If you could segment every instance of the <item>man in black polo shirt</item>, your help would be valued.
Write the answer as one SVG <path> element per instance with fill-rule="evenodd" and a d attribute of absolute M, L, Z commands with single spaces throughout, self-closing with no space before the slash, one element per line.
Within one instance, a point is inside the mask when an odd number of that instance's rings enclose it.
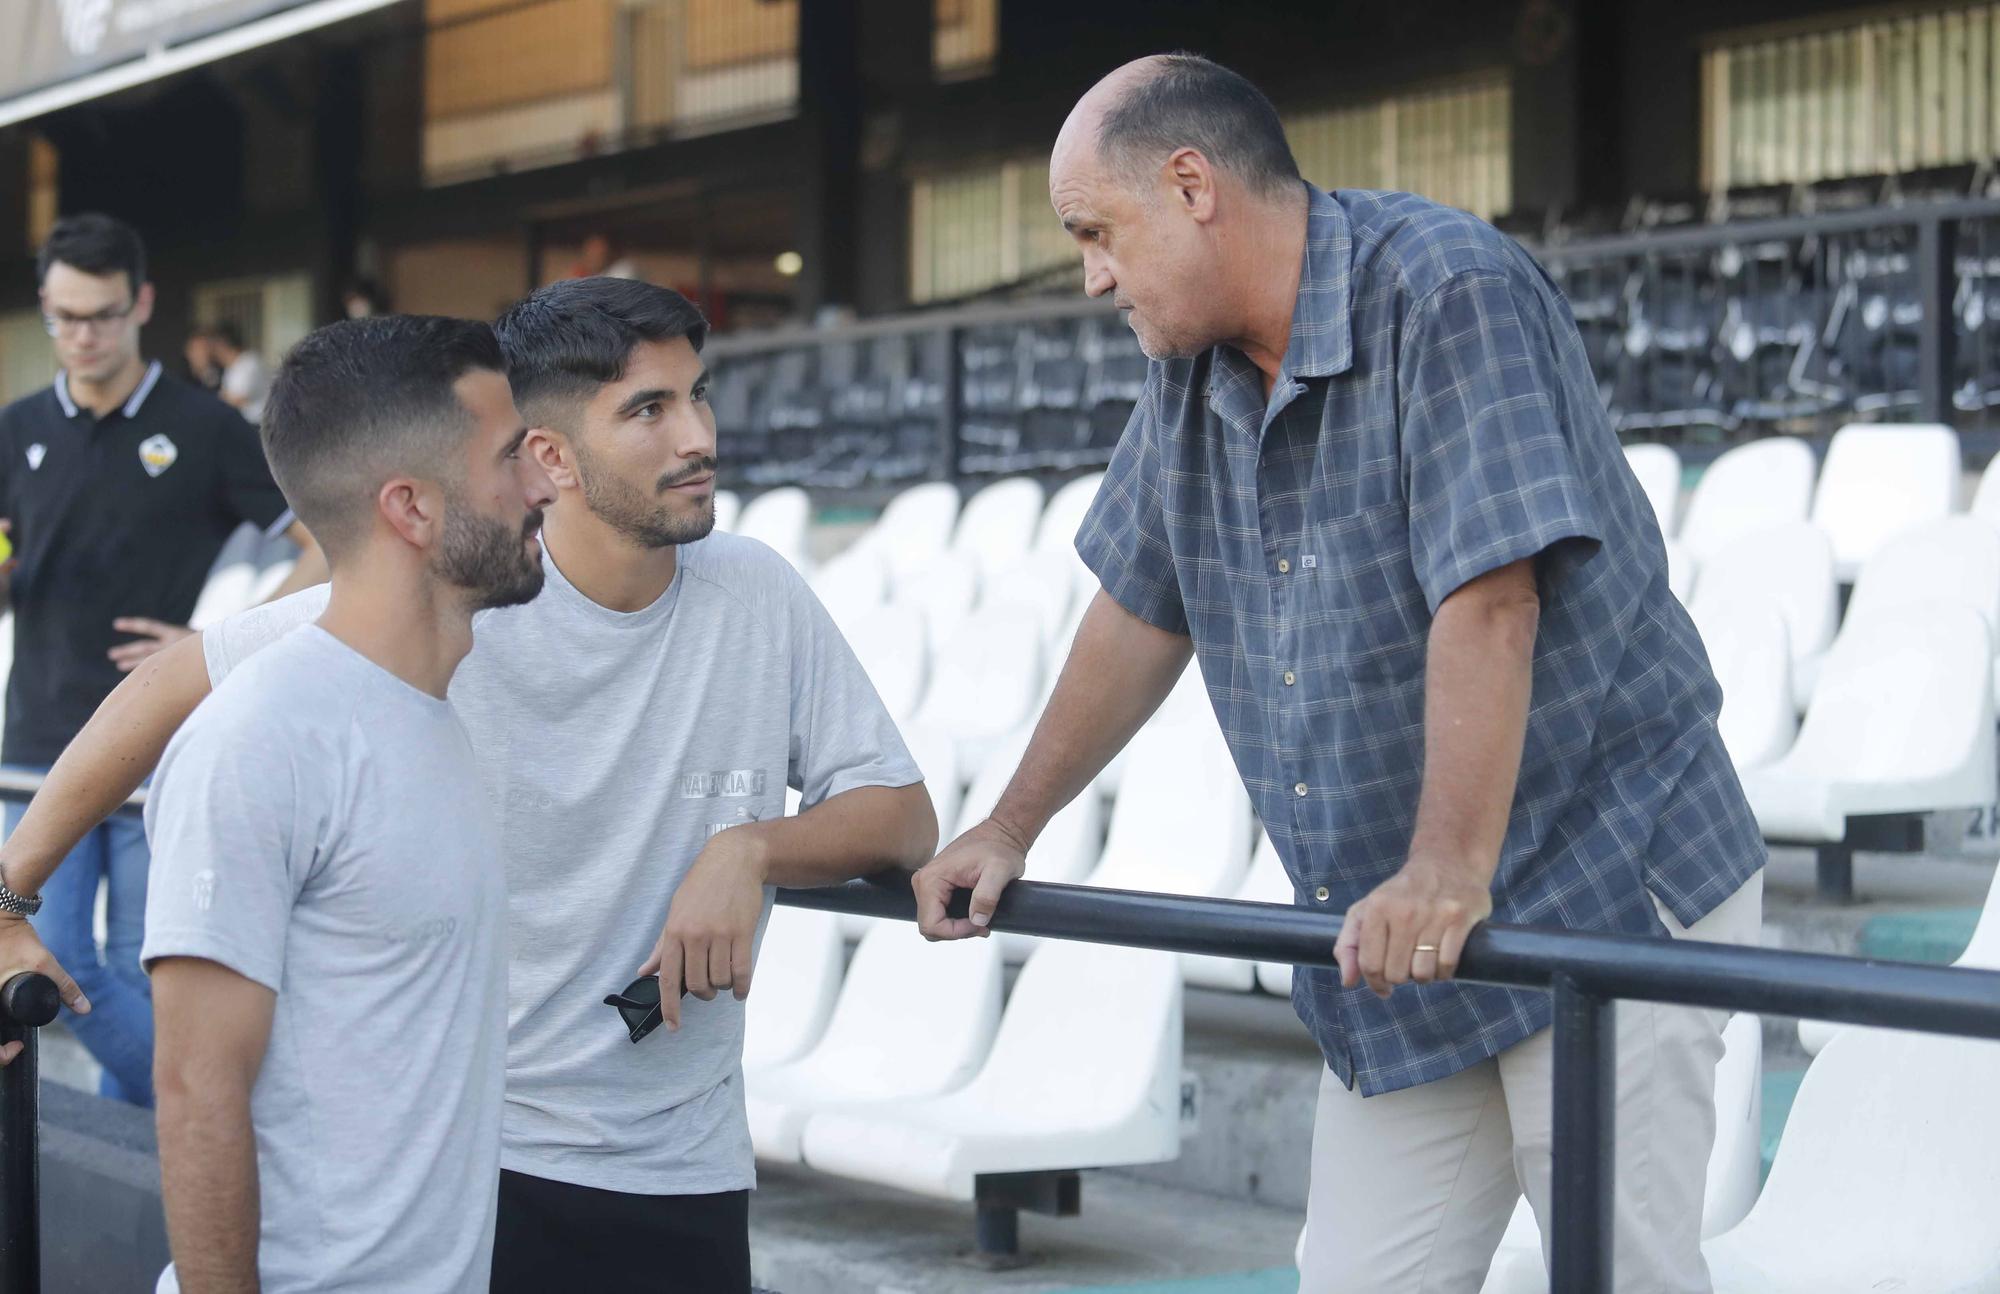
<path fill-rule="evenodd" d="M 292 537 L 309 551 L 290 583 L 302 587 L 324 568 L 271 477 L 254 430 L 229 406 L 141 357 L 139 335 L 154 306 L 141 240 L 130 226 L 98 214 L 59 221 L 38 259 L 42 309 L 63 370 L 51 387 L 0 409 L 0 511 L 16 552 L 0 588 L 13 612 L 14 651 L 0 764 L 45 772 L 124 673 L 181 632 L 225 539 L 243 522 Z M 135 820 L 113 820 L 91 832 L 38 896 L 16 895 L 0 882 L 0 909 L 31 912 L 48 951 L 73 974 L 86 1001 L 71 1027 L 103 1067 L 103 1094 L 151 1106 L 151 991 L 138 963 L 149 858 L 142 828 Z M 94 934 L 95 900 L 102 883 L 109 883 L 107 946 L 100 952 Z M 11 831 L 22 806 L 8 805 L 7 826 Z"/>

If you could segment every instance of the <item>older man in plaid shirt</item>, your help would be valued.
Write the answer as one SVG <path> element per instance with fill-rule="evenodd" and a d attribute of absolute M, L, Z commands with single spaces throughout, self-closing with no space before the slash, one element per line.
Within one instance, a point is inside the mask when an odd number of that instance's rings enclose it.
<path fill-rule="evenodd" d="M 1078 544 L 1103 584 L 1015 779 L 990 818 L 947 849 L 915 882 L 926 934 L 942 939 L 980 933 L 1035 836 L 1156 709 L 1193 653 L 1259 816 L 1285 863 L 1299 906 L 1346 915 L 1334 971 L 1300 970 L 1294 1004 L 1327 1059 L 1317 1115 L 1303 1289 L 1311 1291 L 1476 1291 L 1521 1192 L 1548 1228 L 1552 1074 L 1549 1002 L 1544 994 L 1450 983 L 1466 934 L 1483 919 L 1632 934 L 1753 941 L 1759 926 L 1764 848 L 1714 723 L 1721 697 L 1691 622 L 1669 591 L 1662 538 L 1606 420 L 1584 349 L 1563 298 L 1526 252 L 1480 220 L 1410 194 L 1318 190 L 1302 182 L 1271 104 L 1243 78 L 1191 55 L 1128 64 L 1094 87 L 1068 119 L 1051 159 L 1052 202 L 1082 250 L 1088 292 L 1113 295 L 1155 363 Z M 1615 1238 L 1620 1290 L 1708 1290 L 1698 1240 L 1721 1021 L 1711 1013 L 1620 1004 Z M 969 918 L 948 919 L 943 902 L 955 885 L 976 890 Z"/>

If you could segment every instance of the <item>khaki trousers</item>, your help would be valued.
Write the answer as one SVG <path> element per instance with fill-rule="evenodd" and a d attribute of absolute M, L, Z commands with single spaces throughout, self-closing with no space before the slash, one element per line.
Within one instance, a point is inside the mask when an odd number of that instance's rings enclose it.
<path fill-rule="evenodd" d="M 1544 1030 L 1495 1057 L 1439 1081 L 1364 1099 L 1324 1072 L 1317 1111 L 1300 1294 L 1477 1294 L 1520 1194 L 1526 1193 L 1549 1253 L 1551 1154 L 1552 1030 Z M 1699 1244 L 1707 1162 L 1715 1135 L 1714 1071 L 1722 1052 L 1723 1013 L 1622 1001 L 1616 1007 L 1617 1072 L 1614 1225 L 1615 1287 L 1622 1294 L 1707 1294 L 1711 1287 Z M 1685 930 L 1662 908 L 1661 914 L 1673 936 L 1754 945 L 1761 929 L 1762 872 L 1712 912 Z"/>

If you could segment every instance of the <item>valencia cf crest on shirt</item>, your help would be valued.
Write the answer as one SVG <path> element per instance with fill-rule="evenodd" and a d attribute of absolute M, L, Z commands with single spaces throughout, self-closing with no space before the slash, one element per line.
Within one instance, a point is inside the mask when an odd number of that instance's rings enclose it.
<path fill-rule="evenodd" d="M 138 452 L 142 465 L 150 477 L 157 478 L 172 466 L 178 457 L 178 447 L 164 433 L 148 438 L 139 445 Z"/>

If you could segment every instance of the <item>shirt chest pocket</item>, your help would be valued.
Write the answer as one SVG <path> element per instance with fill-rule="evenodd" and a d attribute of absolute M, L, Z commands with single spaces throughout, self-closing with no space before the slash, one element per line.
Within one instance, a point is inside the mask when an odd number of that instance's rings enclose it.
<path fill-rule="evenodd" d="M 1407 508 L 1399 499 L 1340 515 L 1315 518 L 1308 523 L 1297 562 L 1301 620 L 1334 653 L 1336 670 L 1354 679 L 1380 683 L 1420 680 L 1430 615 L 1411 560 Z"/>

